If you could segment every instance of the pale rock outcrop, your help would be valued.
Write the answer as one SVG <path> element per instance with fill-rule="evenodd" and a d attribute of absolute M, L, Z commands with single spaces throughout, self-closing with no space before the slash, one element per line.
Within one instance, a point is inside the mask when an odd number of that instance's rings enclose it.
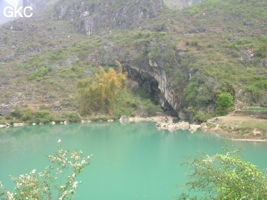
<path fill-rule="evenodd" d="M 156 125 L 156 127 L 160 130 L 167 130 L 172 132 L 173 131 L 178 130 L 191 131 L 189 132 L 193 133 L 201 129 L 201 125 L 197 125 L 188 123 L 189 122 L 182 122 L 184 121 L 176 123 L 170 122 L 158 122 Z"/>
<path fill-rule="evenodd" d="M 201 125 L 190 124 L 189 132 L 190 131 L 192 133 L 193 133 L 201 129 Z"/>
<path fill-rule="evenodd" d="M 124 115 L 122 115 L 119 120 L 120 124 L 121 123 L 129 122 L 129 117 Z"/>
<path fill-rule="evenodd" d="M 14 123 L 13 126 L 15 127 L 19 127 L 24 126 L 24 123 Z"/>
<path fill-rule="evenodd" d="M 2 124 L 0 124 L 0 128 L 6 128 L 7 126 L 8 125 Z"/>

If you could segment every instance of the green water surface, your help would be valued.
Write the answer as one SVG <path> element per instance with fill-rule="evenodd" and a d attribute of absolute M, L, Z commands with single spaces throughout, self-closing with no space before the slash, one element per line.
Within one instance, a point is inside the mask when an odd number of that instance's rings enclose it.
<path fill-rule="evenodd" d="M 82 150 L 89 154 L 93 154 L 93 158 L 90 164 L 83 173 L 79 179 L 83 182 L 79 187 L 75 199 L 80 200 L 170 200 L 175 199 L 185 188 L 177 186 L 184 183 L 190 170 L 180 164 L 204 152 L 211 154 L 222 152 L 223 146 L 228 145 L 233 146 L 234 149 L 244 149 L 243 153 L 244 159 L 255 164 L 263 171 L 267 166 L 267 143 L 232 142 L 210 134 L 200 133 L 191 134 L 185 131 L 178 131 L 170 133 L 163 131 L 158 131 L 153 123 L 131 123 L 127 124 L 113 123 L 91 123 L 87 124 L 83 124 L 32 126 L 16 128 L 0 129 L 0 179 L 7 187 L 12 188 L 13 184 L 10 180 L 10 176 L 17 176 L 27 172 L 32 169 L 42 170 L 48 163 L 46 157 L 55 151 L 56 147 L 56 142 L 60 137 L 63 147 L 72 150 Z"/>

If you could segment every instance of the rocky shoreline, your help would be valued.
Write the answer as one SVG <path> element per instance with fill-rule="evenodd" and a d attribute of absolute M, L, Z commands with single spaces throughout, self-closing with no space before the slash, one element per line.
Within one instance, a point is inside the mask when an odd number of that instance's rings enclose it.
<path fill-rule="evenodd" d="M 85 123 L 98 122 L 112 122 L 119 121 L 120 123 L 131 122 L 160 122 L 173 121 L 175 118 L 168 116 L 163 115 L 161 116 L 156 116 L 146 117 L 136 116 L 132 117 L 126 116 L 122 116 L 118 119 L 110 118 L 104 118 L 100 117 L 95 119 L 87 120 L 89 119 L 83 119 L 79 122 L 83 124 Z M 16 122 L 18 123 L 8 124 L 10 123 L 0 124 L 0 128 L 16 127 L 29 126 L 44 125 L 44 123 L 34 123 Z M 47 124 L 54 125 L 59 124 L 66 125 L 70 123 L 67 121 L 61 121 L 59 122 L 53 121 L 50 122 L 45 124 Z"/>
<path fill-rule="evenodd" d="M 231 127 L 231 124 L 228 122 L 229 127 L 226 130 L 224 118 L 228 117 L 234 117 L 232 116 L 217 117 L 209 120 L 205 123 L 199 124 L 192 124 L 183 121 L 175 123 L 173 121 L 178 119 L 173 117 L 165 115 L 161 115 L 159 116 L 144 117 L 138 116 L 131 117 L 127 116 L 122 116 L 118 119 L 105 118 L 107 119 L 100 118 L 92 120 L 87 120 L 83 119 L 80 123 L 85 124 L 83 123 L 100 122 L 113 122 L 117 121 L 121 123 L 134 122 L 155 122 L 157 129 L 161 130 L 165 130 L 171 132 L 178 130 L 188 131 L 194 133 L 198 131 L 202 131 L 214 134 L 220 134 L 218 135 L 228 136 L 231 140 L 235 141 L 256 142 L 267 142 L 267 137 L 262 137 L 262 132 L 255 128 L 248 134 L 237 134 L 235 127 Z M 43 125 L 43 123 L 14 123 L 12 124 L 0 124 L 0 128 L 17 127 L 32 125 L 32 126 L 39 125 Z M 53 121 L 47 124 L 54 125 L 59 124 L 66 125 L 70 122 L 66 121 L 57 122 Z M 235 124 L 239 124 L 236 121 Z M 230 120 L 234 121 L 233 119 Z"/>
<path fill-rule="evenodd" d="M 174 123 L 172 121 L 170 122 L 158 122 L 156 123 L 156 127 L 160 130 L 167 130 L 171 132 L 173 131 L 180 130 L 188 131 L 192 133 L 194 133 L 199 130 L 201 130 L 201 125 L 193 124 L 187 123 L 189 122 L 183 122 L 185 121 Z"/>

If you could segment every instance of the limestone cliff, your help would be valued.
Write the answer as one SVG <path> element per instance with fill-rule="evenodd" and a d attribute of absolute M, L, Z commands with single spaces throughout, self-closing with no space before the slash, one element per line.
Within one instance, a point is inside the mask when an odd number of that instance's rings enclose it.
<path fill-rule="evenodd" d="M 107 33 L 115 29 L 123 29 L 136 28 L 147 19 L 156 17 L 159 12 L 164 6 L 163 0 L 135 0 L 125 1 L 107 0 L 105 1 L 87 1 L 75 1 L 72 3 L 65 4 L 61 2 L 58 3 L 55 9 L 55 16 L 57 19 L 61 19 L 73 21 L 77 29 L 81 32 L 89 35 L 102 32 Z"/>

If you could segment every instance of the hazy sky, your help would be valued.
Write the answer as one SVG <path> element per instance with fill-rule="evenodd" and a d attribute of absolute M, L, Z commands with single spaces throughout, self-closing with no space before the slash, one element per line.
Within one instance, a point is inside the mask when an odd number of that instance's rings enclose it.
<path fill-rule="evenodd" d="M 14 2 L 12 3 L 18 2 L 18 6 L 21 6 L 22 4 L 22 2 L 23 0 L 0 0 L 0 24 L 2 24 L 8 21 L 13 20 L 15 19 L 13 18 L 8 18 L 4 16 L 4 8 L 8 6 L 10 6 L 12 5 L 7 2 Z"/>

